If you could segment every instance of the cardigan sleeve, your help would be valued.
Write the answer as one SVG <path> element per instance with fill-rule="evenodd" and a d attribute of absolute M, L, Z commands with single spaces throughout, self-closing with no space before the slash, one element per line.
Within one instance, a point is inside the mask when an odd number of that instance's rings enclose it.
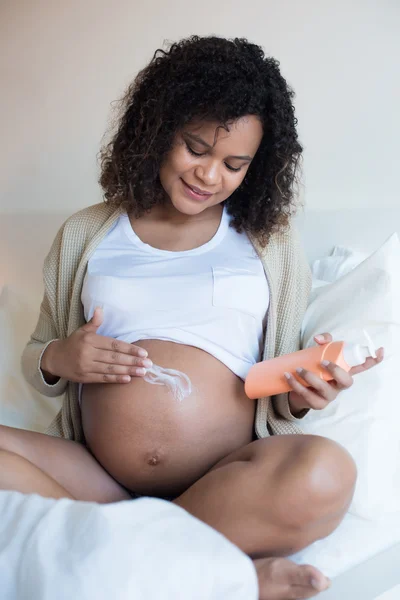
<path fill-rule="evenodd" d="M 289 398 L 289 393 L 284 393 L 272 397 L 272 403 L 277 413 L 284 418 L 289 421 L 295 422 L 301 420 L 309 411 L 309 409 L 305 409 L 296 415 L 298 416 L 293 415 L 290 409 Z"/>
<path fill-rule="evenodd" d="M 287 297 L 289 288 L 290 288 L 290 296 L 289 300 L 294 311 L 292 312 L 293 316 L 290 326 L 291 331 L 288 331 L 286 335 L 292 340 L 292 348 L 286 350 L 292 352 L 300 349 L 301 343 L 301 329 L 304 316 L 308 305 L 312 282 L 311 271 L 300 238 L 296 229 L 292 225 L 289 230 L 290 234 L 290 239 L 291 259 L 288 263 L 287 281 L 290 281 L 290 286 L 285 284 L 286 278 L 282 278 L 283 283 L 281 290 L 281 295 Z M 305 409 L 296 416 L 293 415 L 290 409 L 288 392 L 271 397 L 271 403 L 276 413 L 288 421 L 297 422 L 303 418 L 310 410 Z"/>
<path fill-rule="evenodd" d="M 59 266 L 63 231 L 64 225 L 59 231 L 45 260 L 43 270 L 44 285 L 45 289 L 38 320 L 35 330 L 32 335 L 22 354 L 21 363 L 22 371 L 26 381 L 42 394 L 51 397 L 61 396 L 64 393 L 67 383 L 66 379 L 61 378 L 53 385 L 47 383 L 44 378 L 41 368 L 41 360 L 44 353 L 51 342 L 60 338 L 56 322 L 56 313 L 55 308 Z"/>

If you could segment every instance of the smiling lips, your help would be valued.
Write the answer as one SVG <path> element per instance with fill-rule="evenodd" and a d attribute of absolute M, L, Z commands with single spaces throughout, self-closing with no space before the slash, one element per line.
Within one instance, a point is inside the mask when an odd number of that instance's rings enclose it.
<path fill-rule="evenodd" d="M 190 186 L 192 185 L 187 184 L 192 190 L 201 195 L 212 195 L 210 194 L 212 193 L 206 192 L 195 186 Z"/>
<path fill-rule="evenodd" d="M 193 186 L 188 184 L 182 179 L 186 192 L 187 191 L 191 198 L 199 199 L 203 200 L 207 199 L 213 195 L 212 193 L 206 192 L 195 186 Z"/>

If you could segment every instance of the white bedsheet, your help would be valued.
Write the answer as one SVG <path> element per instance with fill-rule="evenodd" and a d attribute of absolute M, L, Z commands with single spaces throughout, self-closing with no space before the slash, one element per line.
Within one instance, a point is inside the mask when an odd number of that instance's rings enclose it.
<path fill-rule="evenodd" d="M 391 514 L 375 520 L 366 520 L 348 513 L 338 528 L 328 537 L 313 544 L 304 550 L 291 557 L 296 562 L 313 564 L 329 577 L 333 578 L 376 555 L 382 551 L 400 542 L 400 511 L 395 514 Z"/>
<path fill-rule="evenodd" d="M 27 496 L 14 492 L 0 492 L 0 566 L 1 600 L 66 600 L 72 598 L 79 600 L 108 600 L 112 598 L 135 600 L 215 600 L 257 600 L 257 582 L 251 560 L 222 536 L 175 505 L 159 499 L 149 498 L 109 505 L 46 499 L 33 495 Z M 400 512 L 378 522 L 363 520 L 348 514 L 338 529 L 326 539 L 315 543 L 292 557 L 296 562 L 313 564 L 329 576 L 334 578 L 398 542 L 400 538 Z"/>
<path fill-rule="evenodd" d="M 27 496 L 14 492 L 0 492 L 0 600 L 223 600 L 254 600 L 258 598 L 256 573 L 251 560 L 221 535 L 174 504 L 159 499 L 149 498 L 109 505 L 47 499 L 34 495 Z"/>

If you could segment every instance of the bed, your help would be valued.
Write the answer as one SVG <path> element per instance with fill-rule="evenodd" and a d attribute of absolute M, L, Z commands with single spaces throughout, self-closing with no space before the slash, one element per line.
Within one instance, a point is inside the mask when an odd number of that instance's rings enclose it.
<path fill-rule="evenodd" d="M 49 214 L 32 213 L 28 214 L 2 214 L 0 226 L 0 289 L 3 283 L 3 311 L 0 329 L 2 334 L 0 364 L 0 422 L 14 426 L 43 430 L 58 408 L 59 399 L 44 398 L 29 388 L 20 377 L 18 357 L 35 322 L 42 291 L 41 284 L 41 268 L 43 260 L 57 229 L 68 215 L 59 213 Z M 328 538 L 295 555 L 294 560 L 315 564 L 333 578 L 332 588 L 320 596 L 323 600 L 400 600 L 400 508 L 374 519 L 348 514 L 339 528 Z M 370 253 L 395 231 L 400 232 L 400 208 L 339 211 L 305 211 L 298 216 L 297 221 L 310 264 L 316 259 L 329 253 L 334 245 L 349 246 Z M 235 596 L 230 592 L 229 598 L 253 598 L 250 588 L 248 594 Z"/>

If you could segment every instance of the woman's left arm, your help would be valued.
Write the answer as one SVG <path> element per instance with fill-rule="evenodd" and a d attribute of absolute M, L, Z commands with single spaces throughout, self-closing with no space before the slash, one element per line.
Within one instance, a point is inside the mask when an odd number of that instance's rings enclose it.
<path fill-rule="evenodd" d="M 293 417 L 307 409 L 322 410 L 337 397 L 340 391 L 350 388 L 353 384 L 353 376 L 369 369 L 382 362 L 384 355 L 384 350 L 381 346 L 376 352 L 377 358 L 369 358 L 361 365 L 354 367 L 348 372 L 343 369 L 334 363 L 327 361 L 320 364 L 332 375 L 332 381 L 327 381 L 323 380 L 317 375 L 301 367 L 297 370 L 297 374 L 305 381 L 309 384 L 309 387 L 303 385 L 290 373 L 285 374 L 293 390 L 289 393 L 289 405 Z M 328 333 L 324 333 L 314 337 L 315 341 L 320 345 L 326 344 L 332 341 L 332 336 Z"/>
<path fill-rule="evenodd" d="M 299 234 L 293 222 L 290 222 L 288 227 L 279 239 L 278 244 L 280 261 L 273 260 L 275 276 L 274 287 L 276 298 L 275 305 L 277 309 L 275 356 L 279 356 L 291 353 L 301 349 L 301 331 L 302 323 L 309 301 L 312 284 L 312 273 Z M 271 409 L 268 420 L 269 429 L 275 434 L 286 432 L 287 428 L 286 422 L 293 422 L 294 432 L 299 420 L 305 416 L 307 410 L 293 412 L 289 400 L 289 393 L 284 393 L 271 397 L 270 401 Z"/>

